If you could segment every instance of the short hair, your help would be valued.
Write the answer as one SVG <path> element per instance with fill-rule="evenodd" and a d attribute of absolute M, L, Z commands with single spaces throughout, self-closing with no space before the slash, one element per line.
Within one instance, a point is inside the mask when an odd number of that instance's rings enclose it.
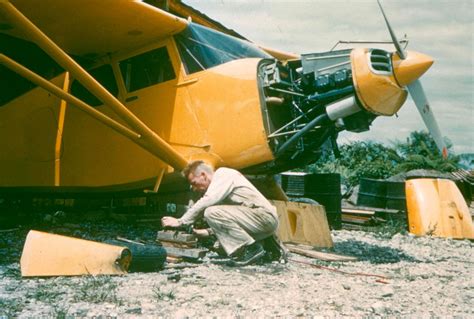
<path fill-rule="evenodd" d="M 196 175 L 204 171 L 205 172 L 210 173 L 210 174 L 214 172 L 213 168 L 210 165 L 205 162 L 201 160 L 197 160 L 189 163 L 182 171 L 182 175 L 186 178 L 191 174 Z"/>

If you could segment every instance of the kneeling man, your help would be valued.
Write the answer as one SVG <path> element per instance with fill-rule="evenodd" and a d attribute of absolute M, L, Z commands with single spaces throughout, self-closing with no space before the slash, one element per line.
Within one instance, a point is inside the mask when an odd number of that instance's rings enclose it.
<path fill-rule="evenodd" d="M 168 216 L 162 218 L 162 226 L 167 227 L 176 227 L 193 224 L 199 218 L 203 216 L 224 250 L 232 259 L 232 264 L 236 266 L 244 266 L 259 261 L 265 253 L 260 241 L 274 235 L 278 226 L 278 217 L 274 206 L 239 172 L 233 169 L 221 167 L 216 170 L 202 161 L 196 161 L 191 163 L 183 170 L 183 174 L 189 182 L 193 190 L 205 194 L 179 219 Z"/>

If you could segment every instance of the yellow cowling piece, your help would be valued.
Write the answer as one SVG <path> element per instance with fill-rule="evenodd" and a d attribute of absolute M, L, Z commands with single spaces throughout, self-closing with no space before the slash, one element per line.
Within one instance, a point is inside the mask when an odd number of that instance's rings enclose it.
<path fill-rule="evenodd" d="M 131 260 L 131 253 L 128 248 L 69 237 L 32 230 L 27 235 L 20 262 L 21 268 L 21 273 L 23 277 L 39 276 L 63 276 L 86 275 L 97 275 L 101 274 L 114 275 L 119 275 L 126 274 Z"/>
<path fill-rule="evenodd" d="M 370 56 L 370 51 L 367 49 L 358 48 L 351 51 L 352 72 L 355 90 L 360 104 L 365 109 L 370 112 L 378 115 L 391 116 L 395 114 L 399 110 L 406 100 L 408 93 L 404 88 L 400 87 L 392 73 L 384 73 L 376 72 L 369 66 Z"/>
<path fill-rule="evenodd" d="M 415 179 L 406 181 L 406 195 L 408 215 L 409 232 L 420 236 L 429 235 L 461 239 L 465 238 L 474 239 L 474 228 L 467 204 L 458 188 L 454 182 L 446 179 Z"/>
<path fill-rule="evenodd" d="M 279 227 L 277 232 L 278 236 L 281 241 L 309 245 L 320 248 L 329 248 L 333 247 L 333 243 L 324 207 L 320 205 L 314 205 L 303 203 L 284 201 L 279 201 L 275 200 L 271 203 L 276 206 L 279 219 Z"/>

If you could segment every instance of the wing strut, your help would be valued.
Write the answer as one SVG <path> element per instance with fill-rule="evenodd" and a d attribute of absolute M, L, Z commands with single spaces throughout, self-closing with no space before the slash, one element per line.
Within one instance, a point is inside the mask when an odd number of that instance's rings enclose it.
<path fill-rule="evenodd" d="M 147 149 L 154 155 L 173 167 L 178 170 L 182 169 L 187 163 L 186 159 L 146 125 L 110 93 L 88 73 L 49 38 L 37 27 L 8 1 L 4 0 L 0 0 L 0 11 L 14 22 L 16 26 L 22 29 L 28 35 L 30 39 L 40 47 L 75 78 L 85 87 L 105 104 L 109 107 L 135 131 L 139 134 L 140 145 L 147 145 Z"/>

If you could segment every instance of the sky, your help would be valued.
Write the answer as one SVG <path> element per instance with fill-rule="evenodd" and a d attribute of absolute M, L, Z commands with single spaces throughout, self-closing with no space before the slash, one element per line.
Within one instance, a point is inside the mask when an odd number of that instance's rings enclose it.
<path fill-rule="evenodd" d="M 424 89 L 443 135 L 453 143 L 452 150 L 457 154 L 474 152 L 474 85 L 473 51 L 474 47 L 473 12 L 474 0 L 382 0 L 381 2 L 392 27 L 399 40 L 406 35 L 409 41 L 407 49 L 430 55 L 436 61 L 421 79 Z M 263 46 L 298 54 L 329 51 L 339 40 L 390 41 L 390 36 L 378 6 L 376 0 L 207 0 L 183 0 L 189 5 L 242 35 L 251 41 Z M 343 143 L 355 140 L 370 140 L 392 145 L 393 141 L 406 139 L 413 130 L 427 130 L 412 100 L 409 98 L 398 114 L 398 117 L 378 117 L 373 123 L 369 132 L 359 133 L 344 133 L 339 136 L 339 142 Z M 392 51 L 394 47 L 386 47 Z"/>

